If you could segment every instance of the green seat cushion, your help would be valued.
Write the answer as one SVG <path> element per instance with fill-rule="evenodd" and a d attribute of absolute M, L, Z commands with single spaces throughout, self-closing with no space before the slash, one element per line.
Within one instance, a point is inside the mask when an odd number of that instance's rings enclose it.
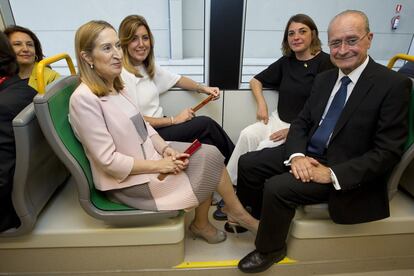
<path fill-rule="evenodd" d="M 409 123 L 408 132 L 408 136 L 406 141 L 404 150 L 406 151 L 413 143 L 414 141 L 414 87 L 411 93 L 411 95 L 409 109 L 409 118 L 408 125 Z"/>

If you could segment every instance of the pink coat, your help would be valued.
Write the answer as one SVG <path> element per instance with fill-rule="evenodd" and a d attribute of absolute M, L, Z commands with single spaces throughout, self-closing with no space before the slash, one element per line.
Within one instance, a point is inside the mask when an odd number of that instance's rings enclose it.
<path fill-rule="evenodd" d="M 134 125 L 127 115 L 122 112 L 111 100 L 111 97 L 98 97 L 82 82 L 71 96 L 69 109 L 70 121 L 75 134 L 83 145 L 86 154 L 90 162 L 94 181 L 97 189 L 103 191 L 133 186 L 134 185 L 157 181 L 157 174 L 140 174 L 130 175 L 133 165 L 135 159 L 140 160 L 144 160 L 143 149 L 145 152 L 147 160 L 157 160 L 162 159 L 160 155 L 155 149 L 150 138 L 143 142 Z M 181 173 L 173 177 L 169 177 L 169 182 L 182 183 L 189 183 L 189 179 L 185 173 Z M 146 122 L 149 138 L 158 133 Z"/>

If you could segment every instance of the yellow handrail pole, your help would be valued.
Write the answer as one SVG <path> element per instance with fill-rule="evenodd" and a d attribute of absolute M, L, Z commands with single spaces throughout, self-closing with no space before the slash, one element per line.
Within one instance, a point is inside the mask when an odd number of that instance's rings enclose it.
<path fill-rule="evenodd" d="M 405 61 L 410 61 L 414 62 L 414 56 L 409 55 L 400 53 L 390 59 L 387 65 L 388 68 L 391 69 L 392 69 L 395 63 L 398 59 L 407 60 Z"/>
<path fill-rule="evenodd" d="M 44 69 L 46 66 L 59 60 L 65 59 L 68 65 L 71 75 L 76 75 L 76 71 L 73 63 L 71 58 L 70 57 L 67 53 L 62 53 L 46 58 L 45 58 L 39 62 L 37 67 L 36 70 L 37 79 L 38 93 L 42 94 L 45 92 L 44 73 Z"/>

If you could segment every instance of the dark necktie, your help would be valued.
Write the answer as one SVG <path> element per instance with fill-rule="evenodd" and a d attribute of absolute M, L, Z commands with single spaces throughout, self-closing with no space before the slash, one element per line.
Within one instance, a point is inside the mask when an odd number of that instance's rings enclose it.
<path fill-rule="evenodd" d="M 341 113 L 345 103 L 347 94 L 347 86 L 351 81 L 349 77 L 345 76 L 341 80 L 341 85 L 333 100 L 325 117 L 320 125 L 313 135 L 308 145 L 308 152 L 314 153 L 321 156 L 324 154 L 324 151 L 330 136 L 333 131 L 337 121 Z"/>

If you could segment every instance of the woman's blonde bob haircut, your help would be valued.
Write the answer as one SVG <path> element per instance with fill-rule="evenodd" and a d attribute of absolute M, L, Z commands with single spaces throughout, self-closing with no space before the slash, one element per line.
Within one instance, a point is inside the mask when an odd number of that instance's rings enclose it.
<path fill-rule="evenodd" d="M 81 53 L 85 52 L 92 57 L 92 51 L 96 46 L 96 42 L 97 38 L 101 32 L 105 29 L 109 28 L 115 30 L 108 22 L 104 21 L 93 20 L 83 25 L 76 31 L 75 40 L 75 51 L 77 62 L 78 68 L 80 75 L 81 81 L 85 83 L 89 87 L 93 93 L 99 97 L 104 96 L 109 94 L 110 90 L 107 83 L 90 65 L 82 56 Z M 114 81 L 114 87 L 116 91 L 121 91 L 124 87 L 122 79 L 118 75 Z"/>
<path fill-rule="evenodd" d="M 125 69 L 129 72 L 133 74 L 137 77 L 142 77 L 142 76 L 138 69 L 133 65 L 132 58 L 128 51 L 128 46 L 133 40 L 135 36 L 136 31 L 140 26 L 144 26 L 148 33 L 150 40 L 150 49 L 149 53 L 147 57 L 143 62 L 148 75 L 152 80 L 155 74 L 154 49 L 154 38 L 149 26 L 147 22 L 143 16 L 137 15 L 129 15 L 123 19 L 119 27 L 119 36 L 121 44 L 122 49 L 124 54 L 123 59 L 123 65 Z"/>
<path fill-rule="evenodd" d="M 288 21 L 285 28 L 282 44 L 282 49 L 281 49 L 284 56 L 292 56 L 294 53 L 291 49 L 288 43 L 288 35 L 289 27 L 292 22 L 299 23 L 301 23 L 305 25 L 310 28 L 312 34 L 312 38 L 310 46 L 310 51 L 313 56 L 322 50 L 321 46 L 321 42 L 318 36 L 318 30 L 316 25 L 312 19 L 308 15 L 302 14 L 296 14 L 291 17 Z"/>

